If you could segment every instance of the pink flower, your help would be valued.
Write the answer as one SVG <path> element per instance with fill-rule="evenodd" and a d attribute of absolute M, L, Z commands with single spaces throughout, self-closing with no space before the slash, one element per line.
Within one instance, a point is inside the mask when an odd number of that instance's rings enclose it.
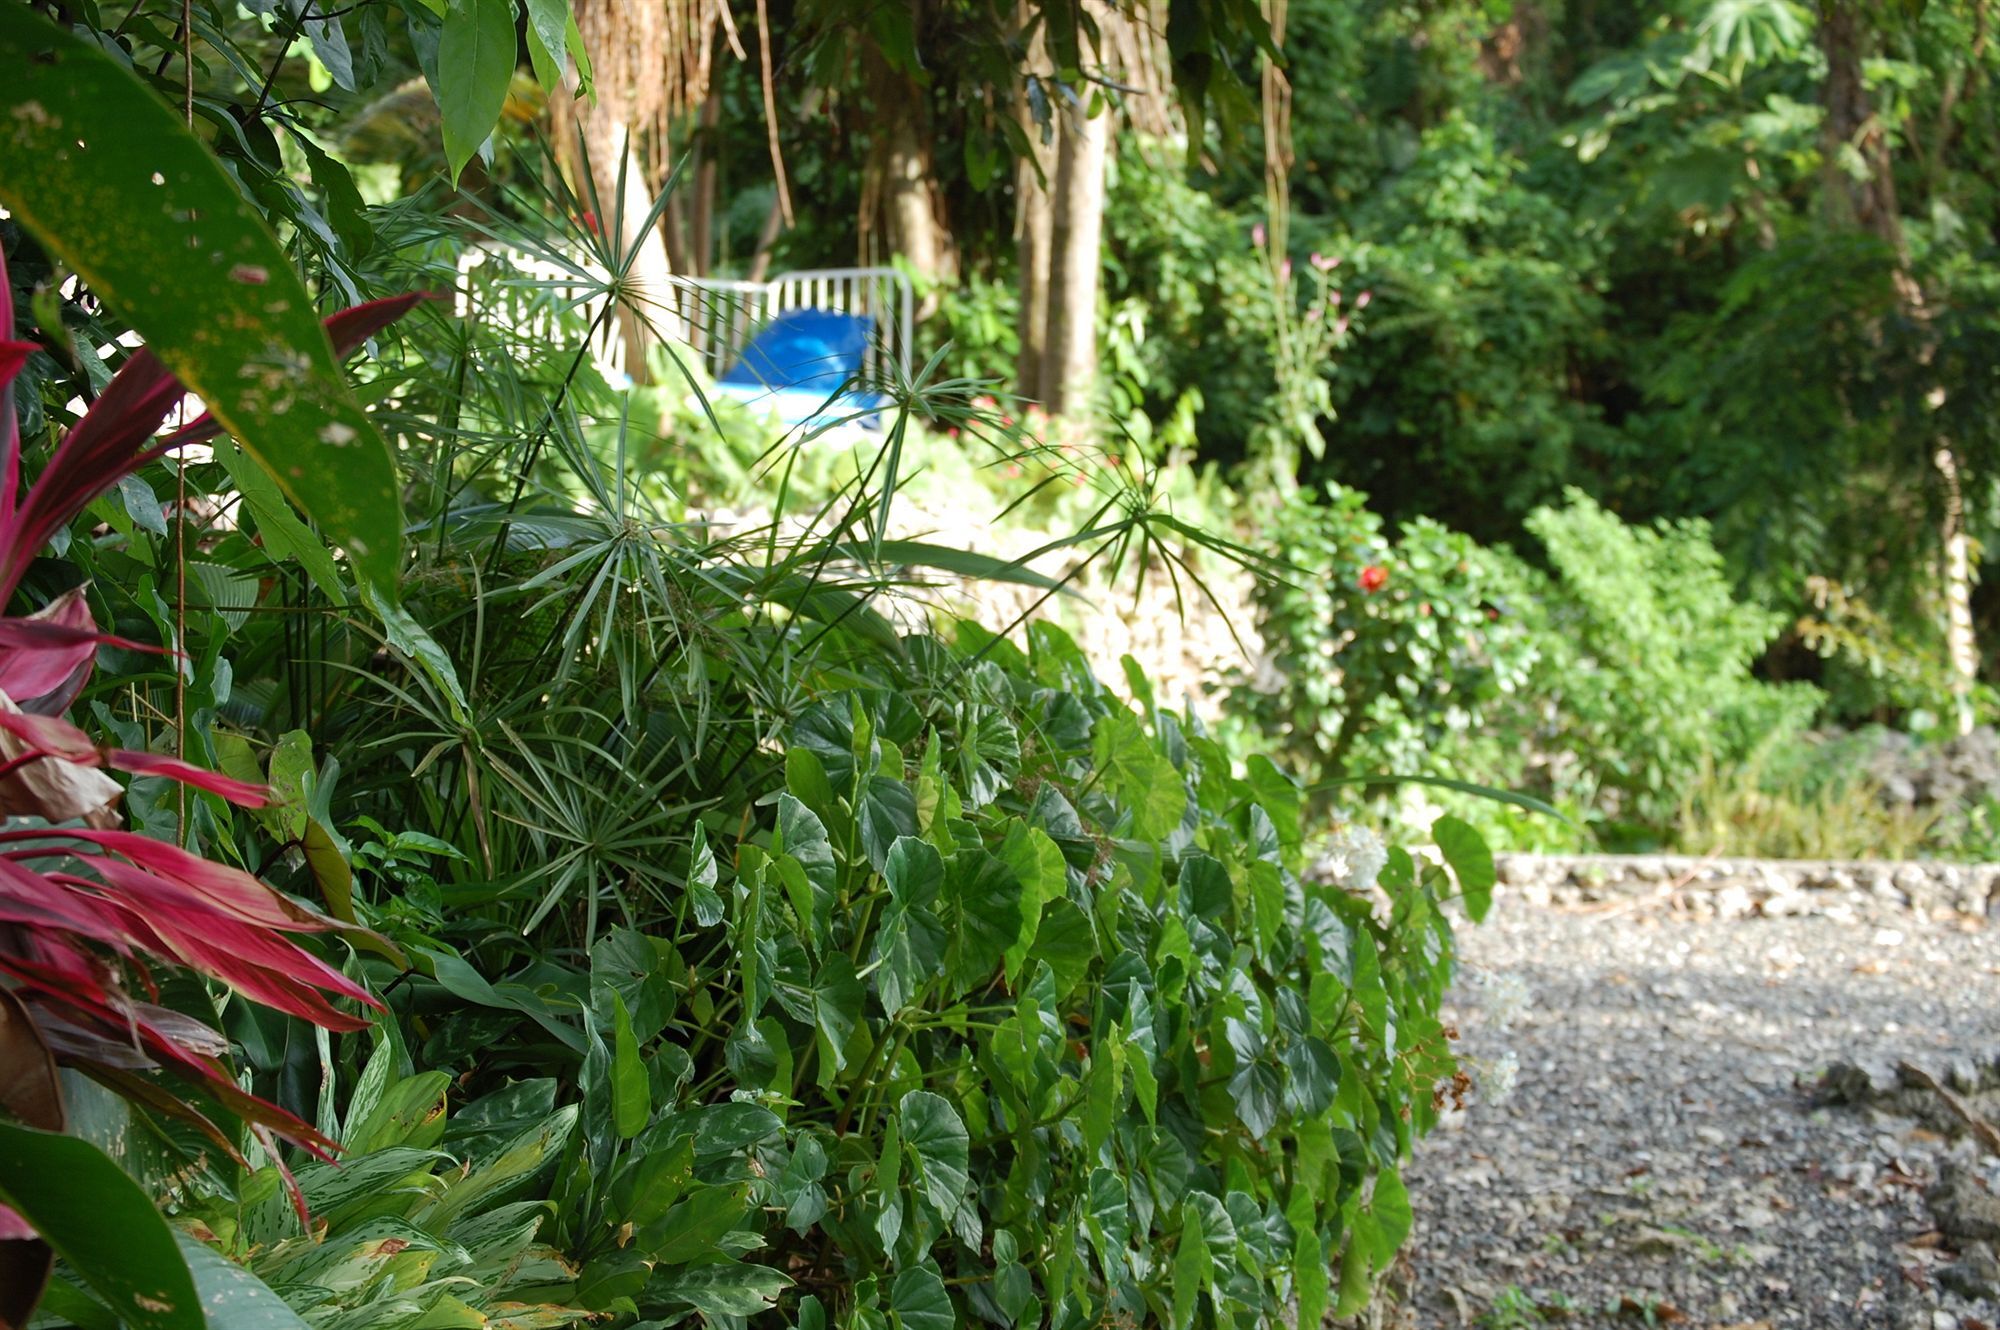
<path fill-rule="evenodd" d="M 1261 249 L 1267 244 L 1267 230 L 1264 224 L 1260 222 L 1253 225 L 1251 234 L 1254 246 Z"/>
<path fill-rule="evenodd" d="M 1333 324 L 1333 331 L 1337 337 L 1345 336 L 1349 328 L 1349 320 L 1343 316 Z"/>
<path fill-rule="evenodd" d="M 1336 290 L 1329 293 L 1329 301 L 1332 307 L 1338 308 L 1342 301 L 1342 293 Z"/>
<path fill-rule="evenodd" d="M 1312 306 L 1307 309 L 1304 315 L 1304 321 L 1309 324 L 1316 323 L 1322 318 L 1323 310 L 1317 306 Z"/>
<path fill-rule="evenodd" d="M 1282 261 L 1279 269 L 1281 280 L 1288 281 L 1291 279 L 1293 266 L 1292 261 L 1288 258 Z"/>
<path fill-rule="evenodd" d="M 1356 297 L 1355 305 L 1355 309 L 1359 311 L 1367 308 L 1372 299 L 1372 292 L 1365 290 Z"/>
<path fill-rule="evenodd" d="M 1341 260 L 1336 257 L 1329 258 L 1315 251 L 1310 257 L 1309 261 L 1315 269 L 1321 272 L 1330 272 L 1339 266 Z"/>

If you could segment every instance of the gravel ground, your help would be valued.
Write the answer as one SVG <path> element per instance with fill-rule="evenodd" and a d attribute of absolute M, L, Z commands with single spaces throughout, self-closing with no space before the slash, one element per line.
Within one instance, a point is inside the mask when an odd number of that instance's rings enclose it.
<path fill-rule="evenodd" d="M 1504 895 L 1486 924 L 1460 932 L 1466 972 L 1452 1002 L 1464 1056 L 1494 1066 L 1518 1060 L 1512 1097 L 1451 1114 L 1408 1171 L 1418 1220 L 1408 1254 L 1406 1302 L 1390 1320 L 1408 1328 L 1657 1325 L 1759 1330 L 1781 1327 L 1994 1330 L 2000 1304 L 1960 1276 L 1981 1258 L 1963 1228 L 2000 1238 L 2000 1163 L 1945 1130 L 1955 1125 L 1927 1091 L 1826 1106 L 1813 1093 L 1823 1070 L 1840 1060 L 1884 1068 L 1904 1059 L 1954 1081 L 1976 1112 L 2000 1119 L 2000 948 L 1984 920 L 1931 919 L 1858 901 L 1804 917 L 1696 921 L 1631 901 L 1598 908 L 1537 907 Z M 1941 1220 L 1925 1193 L 1948 1168 L 1972 1217 Z"/>

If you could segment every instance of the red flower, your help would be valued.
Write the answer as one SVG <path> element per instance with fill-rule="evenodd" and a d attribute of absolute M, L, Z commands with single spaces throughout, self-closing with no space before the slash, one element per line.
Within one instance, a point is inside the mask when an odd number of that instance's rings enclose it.
<path fill-rule="evenodd" d="M 1388 580 L 1388 571 L 1384 566 L 1371 564 L 1363 568 L 1357 580 L 1359 588 L 1365 593 L 1372 594 L 1383 588 Z"/>

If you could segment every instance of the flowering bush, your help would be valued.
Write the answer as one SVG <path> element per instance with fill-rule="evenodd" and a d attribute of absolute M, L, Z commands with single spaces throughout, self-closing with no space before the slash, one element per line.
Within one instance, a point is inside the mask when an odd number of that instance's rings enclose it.
<path fill-rule="evenodd" d="M 1438 750 L 1474 742 L 1488 714 L 1526 680 L 1538 654 L 1506 593 L 1514 583 L 1505 559 L 1432 522 L 1418 519 L 1393 540 L 1358 491 L 1329 485 L 1324 501 L 1302 491 L 1284 503 L 1266 533 L 1293 574 L 1256 590 L 1260 629 L 1271 654 L 1231 698 L 1235 708 L 1280 742 L 1299 769 L 1322 780 L 1353 773 L 1428 771 Z"/>

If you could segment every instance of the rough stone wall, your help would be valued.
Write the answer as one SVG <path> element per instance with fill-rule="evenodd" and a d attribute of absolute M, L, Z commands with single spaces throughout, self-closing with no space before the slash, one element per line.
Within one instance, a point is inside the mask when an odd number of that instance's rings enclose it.
<path fill-rule="evenodd" d="M 1927 917 L 1968 916 L 2000 918 L 2000 865 L 1917 861 L 1846 861 L 1732 859 L 1668 855 L 1553 855 L 1505 854 L 1496 857 L 1501 882 L 1537 905 L 1616 904 L 1623 901 L 1668 898 L 1695 914 L 1722 917 L 1824 913 L 1846 907 L 1887 905 L 1907 909 Z"/>

